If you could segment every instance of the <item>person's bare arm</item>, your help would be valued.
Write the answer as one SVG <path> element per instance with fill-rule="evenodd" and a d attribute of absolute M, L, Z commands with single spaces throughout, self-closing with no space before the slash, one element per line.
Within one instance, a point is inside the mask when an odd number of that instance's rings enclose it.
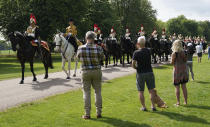
<path fill-rule="evenodd" d="M 174 65 L 175 61 L 175 53 L 173 53 L 171 57 L 171 64 Z"/>
<path fill-rule="evenodd" d="M 137 69 L 137 67 L 136 64 L 137 66 L 137 61 L 136 60 L 132 60 L 132 67 L 135 69 Z"/>

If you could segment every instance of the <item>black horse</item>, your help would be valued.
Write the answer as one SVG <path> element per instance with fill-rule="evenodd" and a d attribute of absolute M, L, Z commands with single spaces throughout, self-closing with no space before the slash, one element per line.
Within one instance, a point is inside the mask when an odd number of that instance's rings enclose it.
<path fill-rule="evenodd" d="M 151 36 L 148 41 L 149 41 L 149 44 L 151 49 L 151 53 L 153 61 L 153 63 L 157 63 L 157 57 L 158 55 L 160 59 L 161 53 L 160 48 L 160 44 L 158 38 L 156 38 L 152 36 Z"/>
<path fill-rule="evenodd" d="M 130 64 L 129 57 L 133 58 L 132 57 L 133 53 L 135 49 L 135 47 L 131 40 L 132 39 L 126 39 L 123 35 L 121 38 L 121 44 L 120 42 L 122 53 L 122 63 L 124 67 L 125 61 L 124 63 L 125 59 L 125 55 L 127 55 L 127 63 Z"/>
<path fill-rule="evenodd" d="M 34 47 L 30 42 L 31 40 L 21 33 L 19 32 L 13 32 L 8 35 L 8 36 L 11 42 L 13 51 L 16 51 L 17 49 L 17 57 L 21 64 L 22 72 L 22 78 L 20 82 L 20 84 L 23 84 L 24 82 L 24 78 L 25 62 L 29 62 L 30 64 L 30 68 L 33 75 L 33 81 L 37 81 L 36 75 L 35 75 L 33 67 L 35 53 L 38 51 L 45 68 L 45 75 L 44 79 L 47 79 L 48 77 L 48 67 L 53 68 L 51 56 L 51 53 L 45 49 L 46 48 L 40 46 L 40 48 L 38 47 Z"/>
<path fill-rule="evenodd" d="M 172 44 L 173 43 L 169 43 L 171 42 L 166 39 L 160 39 L 159 43 L 160 41 L 160 55 L 163 59 L 164 61 L 168 61 L 168 57 L 172 52 L 171 50 Z M 161 58 L 160 59 L 161 61 Z"/>
<path fill-rule="evenodd" d="M 117 43 L 117 40 L 113 40 L 110 38 L 105 38 L 104 41 L 106 48 L 107 53 L 108 55 L 108 59 L 105 59 L 107 65 L 109 61 L 109 65 L 110 63 L 110 57 L 113 56 L 114 67 L 115 66 L 117 66 L 118 62 L 119 58 L 120 59 L 120 63 L 122 63 L 121 56 L 121 48 L 120 44 Z"/>

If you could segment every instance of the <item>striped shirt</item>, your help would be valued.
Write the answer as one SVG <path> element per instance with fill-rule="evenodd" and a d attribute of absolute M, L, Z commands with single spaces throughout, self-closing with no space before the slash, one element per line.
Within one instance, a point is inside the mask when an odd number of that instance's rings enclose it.
<path fill-rule="evenodd" d="M 83 70 L 100 69 L 101 67 L 101 61 L 103 60 L 104 56 L 103 51 L 101 47 L 96 45 L 92 43 L 87 43 L 87 44 L 80 46 L 77 52 L 77 58 L 81 61 L 82 65 L 82 70 Z"/>

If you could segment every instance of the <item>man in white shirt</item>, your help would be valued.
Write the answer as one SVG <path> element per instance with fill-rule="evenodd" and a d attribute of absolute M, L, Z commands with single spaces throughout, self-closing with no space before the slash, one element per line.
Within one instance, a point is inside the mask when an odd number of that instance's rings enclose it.
<path fill-rule="evenodd" d="M 198 45 L 196 47 L 196 51 L 198 58 L 198 63 L 201 63 L 202 53 L 202 48 L 200 44 L 198 42 Z"/>

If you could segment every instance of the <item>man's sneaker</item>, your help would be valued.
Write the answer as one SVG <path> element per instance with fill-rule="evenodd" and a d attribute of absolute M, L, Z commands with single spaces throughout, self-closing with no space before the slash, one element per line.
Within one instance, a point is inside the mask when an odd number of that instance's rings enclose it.
<path fill-rule="evenodd" d="M 157 111 L 157 109 L 156 108 L 152 108 L 152 111 Z"/>
<path fill-rule="evenodd" d="M 147 109 L 143 107 L 142 106 L 141 111 L 147 111 Z"/>

